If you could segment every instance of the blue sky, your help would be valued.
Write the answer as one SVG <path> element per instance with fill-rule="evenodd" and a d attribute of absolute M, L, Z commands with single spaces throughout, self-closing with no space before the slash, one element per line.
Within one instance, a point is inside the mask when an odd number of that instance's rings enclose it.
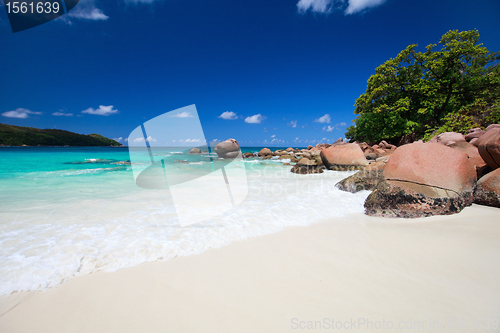
<path fill-rule="evenodd" d="M 305 146 L 319 142 L 331 142 L 344 135 L 346 127 L 352 124 L 355 99 L 365 91 L 367 80 L 375 68 L 410 44 L 417 43 L 423 50 L 426 45 L 437 42 L 446 31 L 478 29 L 483 44 L 491 51 L 500 51 L 500 0 L 461 1 L 457 0 L 261 0 L 245 1 L 223 0 L 210 1 L 186 0 L 128 0 L 106 1 L 82 0 L 73 10 L 63 17 L 32 29 L 13 34 L 10 29 L 5 8 L 0 8 L 0 49 L 2 53 L 0 64 L 0 122 L 14 125 L 64 129 L 84 134 L 99 133 L 108 137 L 125 139 L 141 123 L 169 111 L 195 103 L 207 140 L 234 138 L 243 146 Z"/>

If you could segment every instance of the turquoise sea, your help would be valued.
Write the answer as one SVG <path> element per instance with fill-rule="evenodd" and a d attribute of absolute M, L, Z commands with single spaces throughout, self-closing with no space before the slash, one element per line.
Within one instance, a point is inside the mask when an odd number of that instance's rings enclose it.
<path fill-rule="evenodd" d="M 150 261 L 165 260 L 197 253 L 248 238 L 277 232 L 288 226 L 306 226 L 312 223 L 328 222 L 330 218 L 363 212 L 363 204 L 368 192 L 352 194 L 339 191 L 334 187 L 335 183 L 353 173 L 332 171 L 314 175 L 297 175 L 290 172 L 290 166 L 284 166 L 283 161 L 252 158 L 243 160 L 249 194 L 240 204 L 205 221 L 188 225 L 181 225 L 170 189 L 144 189 L 135 184 L 128 148 L 88 147 L 79 148 L 65 147 L 0 147 L 0 295 L 29 290 L 46 290 L 77 276 L 99 271 L 109 272 Z M 171 163 L 177 174 L 198 172 L 212 160 L 217 163 L 218 157 L 208 154 L 190 155 L 171 149 L 157 153 L 165 156 L 165 163 Z M 242 152 L 258 152 L 262 147 L 242 148 Z M 193 201 L 192 210 L 196 211 L 197 204 Z"/>

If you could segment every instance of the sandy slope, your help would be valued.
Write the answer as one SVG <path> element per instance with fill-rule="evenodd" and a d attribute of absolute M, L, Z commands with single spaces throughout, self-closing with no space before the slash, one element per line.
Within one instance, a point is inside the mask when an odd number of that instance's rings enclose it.
<path fill-rule="evenodd" d="M 403 331 L 398 325 L 406 326 L 406 331 L 475 332 L 476 321 L 486 327 L 488 319 L 500 319 L 500 210 L 474 205 L 457 215 L 411 220 L 390 220 L 357 215 L 304 227 L 289 228 L 280 233 L 235 243 L 224 248 L 211 250 L 203 254 L 146 264 L 112 273 L 98 273 L 76 278 L 47 292 L 14 294 L 0 299 L 0 332 L 286 332 L 308 331 L 300 328 L 315 327 L 312 331 L 330 331 L 332 325 L 351 331 L 380 331 L 391 326 L 393 331 Z M 463 329 L 454 328 L 462 320 Z M 490 328 L 480 332 L 500 331 Z M 373 330 L 367 330 L 370 320 Z"/>

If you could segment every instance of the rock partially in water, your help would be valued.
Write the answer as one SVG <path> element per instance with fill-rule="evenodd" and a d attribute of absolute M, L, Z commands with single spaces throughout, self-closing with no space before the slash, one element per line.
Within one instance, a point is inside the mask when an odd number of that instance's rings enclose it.
<path fill-rule="evenodd" d="M 306 158 L 301 158 L 297 163 L 297 164 L 292 167 L 291 172 L 299 174 L 312 174 L 323 173 L 323 167 L 318 165 L 315 161 L 312 161 Z"/>
<path fill-rule="evenodd" d="M 201 149 L 199 148 L 192 148 L 189 152 L 189 154 L 201 154 Z"/>
<path fill-rule="evenodd" d="M 372 163 L 364 168 L 363 170 L 359 171 L 355 174 L 348 177 L 342 180 L 335 185 L 338 188 L 343 191 L 354 193 L 364 190 L 374 190 L 379 182 L 384 180 L 383 172 L 386 163 L 382 161 Z"/>
<path fill-rule="evenodd" d="M 223 158 L 235 158 L 239 155 L 240 147 L 238 143 L 235 139 L 228 139 L 224 141 L 217 144 L 214 149 L 218 156 L 218 157 Z"/>
<path fill-rule="evenodd" d="M 359 145 L 354 143 L 347 143 L 341 145 L 329 147 L 321 151 L 320 155 L 323 162 L 326 167 L 331 170 L 344 171 L 360 170 L 364 168 L 369 163 Z"/>

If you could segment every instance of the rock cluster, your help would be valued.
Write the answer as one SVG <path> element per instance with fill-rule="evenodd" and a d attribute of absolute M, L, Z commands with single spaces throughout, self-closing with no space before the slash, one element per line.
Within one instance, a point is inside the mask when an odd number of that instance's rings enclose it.
<path fill-rule="evenodd" d="M 263 159 L 276 158 L 287 161 L 284 165 L 292 165 L 291 172 L 299 174 L 314 174 L 324 172 L 325 168 L 338 171 L 359 170 L 357 173 L 337 183 L 336 187 L 344 191 L 355 192 L 362 190 L 373 190 L 365 202 L 365 214 L 374 216 L 414 218 L 435 215 L 445 215 L 457 213 L 473 203 L 495 207 L 500 207 L 500 124 L 494 124 L 485 129 L 475 128 L 468 131 L 466 135 L 450 132 L 439 134 L 426 143 L 419 141 L 415 142 L 415 135 L 409 135 L 401 140 L 399 147 L 382 140 L 379 144 L 357 143 L 347 143 L 340 139 L 332 144 L 321 143 L 304 149 L 289 148 L 273 151 L 265 147 L 256 155 Z M 245 158 L 256 157 L 253 153 L 244 153 Z"/>

